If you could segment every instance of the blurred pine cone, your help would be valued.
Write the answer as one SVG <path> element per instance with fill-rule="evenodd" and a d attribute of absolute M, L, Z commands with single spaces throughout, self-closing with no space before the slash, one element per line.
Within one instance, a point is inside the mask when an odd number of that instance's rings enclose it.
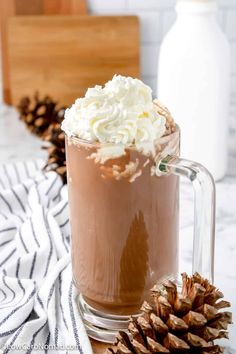
<path fill-rule="evenodd" d="M 227 327 L 232 321 L 230 312 L 220 311 L 222 309 L 230 306 L 229 302 L 219 299 L 223 298 L 223 294 L 213 285 L 208 280 L 203 278 L 197 273 L 189 278 L 185 272 L 182 276 L 182 290 L 178 293 L 175 283 L 168 281 L 164 282 L 161 286 L 155 286 L 152 290 L 153 303 L 144 302 L 141 310 L 141 314 L 137 319 L 131 318 L 128 329 L 129 335 L 124 332 L 119 332 L 115 349 L 108 349 L 106 353 L 129 354 L 173 353 L 199 353 L 203 354 L 208 353 L 214 354 L 223 353 L 223 348 L 213 342 L 215 339 L 228 338 Z"/>
<path fill-rule="evenodd" d="M 60 123 L 63 119 L 66 107 L 58 107 L 57 102 L 53 100 L 50 96 L 45 96 L 41 99 L 37 91 L 33 97 L 34 98 L 27 97 L 23 97 L 17 107 L 20 114 L 20 119 L 25 122 L 28 129 L 33 133 L 41 137 L 42 137 L 52 123 Z"/>
<path fill-rule="evenodd" d="M 42 148 L 48 151 L 48 159 L 46 165 L 44 166 L 44 170 L 49 171 L 53 170 L 60 175 L 64 183 L 66 183 L 66 172 L 65 149 L 65 136 L 60 127 L 60 124 L 63 120 L 66 107 L 58 107 L 58 103 L 49 96 L 44 96 L 41 100 L 38 93 L 35 93 L 32 99 L 28 97 L 23 97 L 17 107 L 20 114 L 20 119 L 25 122 L 28 129 L 34 134 L 38 136 L 49 143 Z"/>
<path fill-rule="evenodd" d="M 61 127 L 59 123 L 53 123 L 55 124 L 51 124 L 44 135 L 43 140 L 50 142 L 49 146 L 42 147 L 48 151 L 48 158 L 47 163 L 44 168 L 44 170 L 49 171 L 54 171 L 60 175 L 63 181 L 63 183 L 66 183 L 66 169 L 65 146 L 65 135 L 63 131 L 62 132 Z"/>

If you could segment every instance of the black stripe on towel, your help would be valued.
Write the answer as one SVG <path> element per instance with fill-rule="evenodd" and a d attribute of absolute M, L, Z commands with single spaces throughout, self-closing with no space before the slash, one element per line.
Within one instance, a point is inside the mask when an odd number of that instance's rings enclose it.
<path fill-rule="evenodd" d="M 32 352 L 32 348 L 35 340 L 35 338 L 37 335 L 43 328 L 47 323 L 47 320 L 44 325 L 40 327 L 38 331 L 34 334 L 30 344 L 30 349 L 26 353 L 26 354 L 30 354 Z M 55 284 L 54 282 L 51 288 L 50 287 L 49 295 L 47 301 L 47 308 L 52 297 L 53 292 L 55 288 Z M 40 299 L 38 292 L 36 297 L 40 304 L 43 309 L 44 307 L 41 298 Z M 49 334 L 46 340 L 45 345 L 49 343 L 50 337 L 50 331 Z M 48 350 L 45 349 L 45 353 L 47 353 Z M 57 342 L 55 341 L 56 346 L 57 346 Z M 57 337 L 58 339 L 58 335 L 57 333 Z M 58 330 L 57 331 L 58 333 Z"/>
<path fill-rule="evenodd" d="M 73 306 L 72 299 L 72 293 L 73 283 L 71 280 L 71 284 L 69 290 L 69 294 L 68 298 L 69 302 L 70 315 L 72 324 L 74 337 L 76 342 L 77 348 L 80 353 L 83 354 L 83 353 L 80 342 L 78 333 L 77 328 L 75 317 Z"/>
<path fill-rule="evenodd" d="M 12 164 L 15 172 L 16 178 L 18 183 L 20 183 L 20 179 L 21 181 L 20 176 L 18 170 L 18 169 L 15 163 Z"/>
<path fill-rule="evenodd" d="M 62 241 L 67 252 L 69 252 L 69 249 L 64 236 L 62 232 L 61 231 L 61 235 Z"/>
<path fill-rule="evenodd" d="M 59 202 L 61 197 L 60 196 L 58 191 L 58 194 L 52 198 L 52 200 L 54 203 L 57 199 L 59 204 Z"/>
<path fill-rule="evenodd" d="M 24 160 L 23 163 L 23 164 L 27 178 L 30 178 L 30 175 L 27 164 Z"/>
<path fill-rule="evenodd" d="M 11 257 L 16 251 L 16 248 L 15 248 L 9 253 L 11 254 L 7 254 L 9 255 L 0 263 L 0 267 L 2 267 Z"/>
<path fill-rule="evenodd" d="M 15 291 L 6 283 L 6 275 L 4 271 L 4 273 L 5 275 L 2 277 L 3 283 L 4 284 L 6 288 L 8 288 L 13 295 L 11 300 L 9 301 L 8 302 L 8 303 L 14 300 L 16 295 Z"/>
<path fill-rule="evenodd" d="M 51 199 L 54 201 L 57 199 L 55 198 L 59 198 L 59 202 L 61 198 L 61 191 L 64 186 L 62 183 L 57 193 L 58 194 Z"/>
<path fill-rule="evenodd" d="M 64 210 L 68 204 L 68 202 L 65 202 L 64 204 L 59 211 L 55 214 L 52 216 L 57 217 L 60 213 L 61 215 L 62 210 L 63 212 Z"/>
<path fill-rule="evenodd" d="M 4 302 L 4 300 L 5 300 L 7 296 L 4 290 L 2 289 L 0 289 L 1 293 L 2 292 L 4 296 L 4 299 L 0 302 Z"/>
<path fill-rule="evenodd" d="M 32 353 L 33 348 L 34 350 L 33 346 L 34 348 L 35 339 L 39 332 L 44 328 L 47 323 L 47 321 L 45 321 L 45 323 L 34 333 L 31 341 L 29 345 L 29 349 L 27 350 L 26 354 L 28 354 Z"/>
<path fill-rule="evenodd" d="M 22 290 L 23 294 L 24 297 L 25 294 L 25 289 L 22 284 L 20 279 L 18 277 L 17 280 L 19 286 Z"/>
<path fill-rule="evenodd" d="M 1 243 L 0 242 L 0 247 L 2 247 L 7 244 L 11 242 L 13 240 L 7 240 L 5 241 Z"/>
<path fill-rule="evenodd" d="M 61 290 L 62 285 L 61 272 L 60 273 L 58 278 L 59 282 L 59 287 L 58 287 L 60 299 L 59 302 L 60 300 L 60 306 L 59 304 L 61 312 L 63 321 L 65 326 L 67 329 L 68 331 L 68 326 L 66 321 L 64 312 L 63 307 L 61 302 L 62 296 L 62 288 Z"/>
<path fill-rule="evenodd" d="M 18 258 L 16 268 L 16 277 L 18 278 L 19 277 L 19 273 L 20 263 L 21 260 L 22 259 Z"/>
<path fill-rule="evenodd" d="M 17 216 L 23 224 L 24 220 L 20 215 L 15 214 L 15 216 Z"/>
<path fill-rule="evenodd" d="M 54 282 L 51 288 L 50 287 L 49 295 L 47 301 L 47 308 L 52 297 L 53 293 L 55 289 L 55 284 Z"/>
<path fill-rule="evenodd" d="M 39 204 L 43 204 L 41 202 L 41 200 L 38 188 L 39 186 L 39 185 L 38 181 L 35 181 L 35 188 L 37 195 Z"/>
<path fill-rule="evenodd" d="M 57 173 L 54 179 L 51 183 L 48 189 L 45 194 L 46 195 L 48 195 L 51 190 L 56 182 L 58 178 L 58 177 Z"/>
<path fill-rule="evenodd" d="M 6 221 L 8 218 L 5 214 L 4 215 L 1 211 L 0 214 Z"/>
<path fill-rule="evenodd" d="M 51 259 L 53 253 L 52 236 L 49 224 L 48 223 L 47 217 L 45 215 L 43 210 L 43 216 L 44 220 L 47 233 L 49 240 L 50 249 L 49 250 L 49 254 L 47 260 L 46 266 L 44 274 L 44 278 L 47 274 L 48 270 Z"/>
<path fill-rule="evenodd" d="M 10 231 L 18 229 L 15 227 L 8 227 L 10 228 L 1 229 L 0 232 L 1 233 Z"/>
<path fill-rule="evenodd" d="M 33 275 L 33 274 L 36 261 L 37 254 L 36 250 L 33 257 L 33 260 L 31 266 L 29 277 L 31 280 Z"/>
<path fill-rule="evenodd" d="M 55 339 L 55 346 L 57 349 L 58 345 L 58 329 L 59 328 L 55 327 L 54 335 Z"/>
<path fill-rule="evenodd" d="M 5 317 L 0 321 L 0 327 L 13 315 L 20 309 L 28 303 L 31 298 L 35 295 L 36 291 L 35 287 L 28 297 L 24 302 L 24 303 L 16 307 Z M 0 337 L 7 335 L 4 333 L 8 333 L 9 332 L 1 333 L 0 332 Z M 18 327 L 15 329 L 16 330 Z"/>
<path fill-rule="evenodd" d="M 21 184 L 22 185 L 24 189 L 26 194 L 28 195 L 29 191 L 28 189 L 24 183 L 23 181 Z"/>
<path fill-rule="evenodd" d="M 39 303 L 42 308 L 43 310 L 44 308 L 44 306 L 42 301 L 41 298 L 40 299 L 38 292 L 36 298 L 37 299 Z"/>
<path fill-rule="evenodd" d="M 19 236 L 22 244 L 27 254 L 28 252 L 29 254 L 29 252 L 28 248 L 27 248 L 22 236 L 21 229 L 19 229 Z"/>
<path fill-rule="evenodd" d="M 2 164 L 2 165 L 5 175 L 7 178 L 9 185 L 12 186 L 12 184 L 13 184 L 9 174 L 8 173 L 7 169 L 5 165 L 6 164 Z"/>
<path fill-rule="evenodd" d="M 51 337 L 50 331 L 49 333 L 46 340 L 45 345 L 45 354 L 49 353 L 48 352 L 48 348 L 50 341 L 50 335 Z"/>
<path fill-rule="evenodd" d="M 13 213 L 13 211 L 9 202 L 5 199 L 1 193 L 0 192 L 0 197 L 4 202 L 6 206 L 7 204 L 8 210 L 9 208 L 10 213 Z"/>
<path fill-rule="evenodd" d="M 47 308 L 52 297 L 55 287 L 55 283 L 54 282 L 51 288 L 50 287 L 49 295 L 47 301 Z M 64 270 L 67 266 L 66 264 L 61 271 L 62 273 Z"/>
<path fill-rule="evenodd" d="M 12 187 L 12 192 L 14 195 L 20 206 L 24 213 L 26 212 L 25 208 L 20 198 L 14 189 Z"/>
<path fill-rule="evenodd" d="M 21 288 L 23 292 L 23 297 L 25 294 L 25 289 L 22 284 L 20 279 L 19 276 L 20 263 L 21 259 L 19 258 L 18 257 L 16 268 L 16 273 L 15 277 L 16 276 L 19 287 Z"/>
<path fill-rule="evenodd" d="M 40 245 L 36 235 L 33 223 L 32 218 L 30 218 L 30 223 L 34 239 L 38 247 L 40 247 Z"/>
<path fill-rule="evenodd" d="M 16 332 L 12 338 L 12 339 L 9 344 L 4 351 L 3 354 L 5 354 L 9 353 L 10 349 L 11 351 L 11 345 L 12 347 L 14 343 L 23 329 L 24 328 L 24 324 L 25 323 L 21 324 L 19 328 L 18 328 Z"/>
<path fill-rule="evenodd" d="M 2 337 L 8 336 L 12 334 L 18 330 L 22 325 L 21 323 L 20 325 L 13 329 L 9 330 L 5 332 L 1 332 L 3 333 L 0 332 L 0 339 Z"/>
<path fill-rule="evenodd" d="M 67 225 L 69 221 L 69 217 L 65 222 L 59 225 L 60 229 L 61 228 Z"/>

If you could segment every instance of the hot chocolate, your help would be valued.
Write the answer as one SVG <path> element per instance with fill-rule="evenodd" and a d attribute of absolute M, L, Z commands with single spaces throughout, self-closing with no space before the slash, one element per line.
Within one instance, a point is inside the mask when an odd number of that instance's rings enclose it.
<path fill-rule="evenodd" d="M 126 155 L 106 162 L 102 165 L 90 158 L 96 149 L 88 144 L 68 139 L 67 144 L 67 159 L 72 240 L 72 256 L 74 280 L 76 285 L 86 301 L 94 308 L 106 313 L 121 314 L 133 314 L 137 312 L 144 298 L 148 296 L 149 290 L 158 279 L 165 277 L 174 278 L 177 272 L 178 248 L 178 177 L 173 175 L 155 177 L 151 176 L 150 170 L 154 162 L 134 149 L 126 149 Z M 127 165 L 140 165 L 140 171 L 133 181 L 132 177 L 138 172 L 131 169 L 124 177 L 116 178 L 111 174 L 113 165 L 122 172 Z"/>
<path fill-rule="evenodd" d="M 152 100 L 151 89 L 139 80 L 120 76 L 116 76 L 103 87 L 97 86 L 88 90 L 84 98 L 78 99 L 72 107 L 66 112 L 62 127 L 67 136 L 66 146 L 72 247 L 73 274 L 75 283 L 86 302 L 95 309 L 107 314 L 124 315 L 137 313 L 140 305 L 154 283 L 160 278 L 174 278 L 177 272 L 178 248 L 178 177 L 171 175 L 162 176 L 158 166 L 160 160 L 169 154 L 179 155 L 179 133 L 168 110 L 158 102 Z"/>

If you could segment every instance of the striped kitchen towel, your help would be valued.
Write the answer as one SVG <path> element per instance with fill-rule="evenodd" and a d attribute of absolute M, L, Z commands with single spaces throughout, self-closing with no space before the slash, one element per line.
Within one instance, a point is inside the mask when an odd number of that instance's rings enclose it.
<path fill-rule="evenodd" d="M 54 172 L 42 173 L 41 168 L 44 161 L 30 161 L 0 165 L 0 353 L 84 353 L 89 354 L 93 352 L 82 322 L 77 310 L 76 301 L 77 293 L 72 281 L 72 275 L 70 259 L 70 232 L 68 216 L 67 186 L 63 186 L 60 177 Z"/>

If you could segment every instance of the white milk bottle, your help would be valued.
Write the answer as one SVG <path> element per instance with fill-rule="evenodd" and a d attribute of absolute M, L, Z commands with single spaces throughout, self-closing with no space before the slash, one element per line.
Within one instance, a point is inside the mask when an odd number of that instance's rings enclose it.
<path fill-rule="evenodd" d="M 198 161 L 208 168 L 216 180 L 221 179 L 225 174 L 227 166 L 227 143 L 230 76 L 230 53 L 229 44 L 216 19 L 217 4 L 215 0 L 178 0 L 176 5 L 177 19 L 165 37 L 161 46 L 159 59 L 157 95 L 159 99 L 167 105 L 181 130 L 181 138 L 182 144 L 181 149 L 183 157 Z"/>

